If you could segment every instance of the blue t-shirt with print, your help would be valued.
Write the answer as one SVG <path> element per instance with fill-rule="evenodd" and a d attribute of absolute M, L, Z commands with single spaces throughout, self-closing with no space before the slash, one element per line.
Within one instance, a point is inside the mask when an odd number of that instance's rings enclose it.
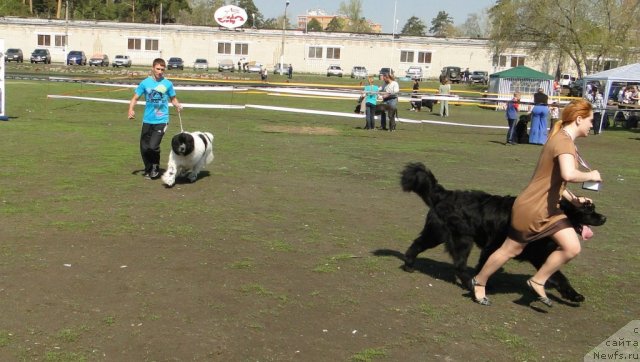
<path fill-rule="evenodd" d="M 143 120 L 143 123 L 154 124 L 161 124 L 169 122 L 169 99 L 176 96 L 176 93 L 174 88 L 172 82 L 164 78 L 159 81 L 150 76 L 141 82 L 136 89 L 135 92 L 138 96 L 144 95 L 146 104 Z"/>
<path fill-rule="evenodd" d="M 366 103 L 376 105 L 379 88 L 377 85 L 368 85 L 364 87 L 364 91 L 366 96 Z"/>

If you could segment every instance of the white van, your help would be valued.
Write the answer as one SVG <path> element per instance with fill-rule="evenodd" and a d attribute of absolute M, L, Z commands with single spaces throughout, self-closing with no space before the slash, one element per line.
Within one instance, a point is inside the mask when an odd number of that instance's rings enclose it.
<path fill-rule="evenodd" d="M 575 80 L 575 77 L 574 77 L 569 74 L 562 74 L 562 75 L 559 81 L 560 86 L 563 87 L 568 88 L 571 82 Z"/>

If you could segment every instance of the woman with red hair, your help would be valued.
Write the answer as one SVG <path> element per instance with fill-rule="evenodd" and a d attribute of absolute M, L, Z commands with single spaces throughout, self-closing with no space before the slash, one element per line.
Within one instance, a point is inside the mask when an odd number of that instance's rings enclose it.
<path fill-rule="evenodd" d="M 511 224 L 507 238 L 501 247 L 491 255 L 482 269 L 470 282 L 470 287 L 474 301 L 482 305 L 491 305 L 484 288 L 489 277 L 509 260 L 521 253 L 528 243 L 550 236 L 558 244 L 558 248 L 550 254 L 546 261 L 532 278 L 527 281 L 527 285 L 541 303 L 551 307 L 551 302 L 546 295 L 544 286 L 548 278 L 565 264 L 579 254 L 581 247 L 576 232 L 559 206 L 560 199 L 564 198 L 578 205 L 592 200 L 582 197 L 578 197 L 565 188 L 567 183 L 596 182 L 603 181 L 598 170 L 580 171 L 578 164 L 588 168 L 578 153 L 574 141 L 580 137 L 587 137 L 592 126 L 593 114 L 592 106 L 585 98 L 572 102 L 563 109 L 561 121 L 556 122 L 547 141 L 542 150 L 532 178 L 527 186 L 516 199 L 513 207 Z"/>

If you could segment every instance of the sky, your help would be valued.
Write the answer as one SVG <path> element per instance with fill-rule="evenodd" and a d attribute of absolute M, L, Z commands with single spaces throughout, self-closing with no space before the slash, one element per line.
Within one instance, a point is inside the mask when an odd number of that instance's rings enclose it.
<path fill-rule="evenodd" d="M 376 23 L 381 24 L 383 33 L 393 33 L 394 4 L 396 6 L 397 31 L 399 32 L 410 17 L 415 16 L 421 19 L 427 27 L 431 27 L 431 21 L 439 11 L 446 11 L 453 19 L 456 26 L 464 23 L 468 14 L 481 12 L 497 2 L 494 0 L 367 0 L 362 0 L 364 10 L 362 16 Z M 322 9 L 328 14 L 336 14 L 342 1 L 348 4 L 348 0 L 290 0 L 290 4 L 287 10 L 287 17 L 291 17 L 290 23 L 295 24 L 298 16 L 305 14 L 307 10 Z M 286 0 L 252 0 L 263 15 L 265 19 L 283 16 Z"/>

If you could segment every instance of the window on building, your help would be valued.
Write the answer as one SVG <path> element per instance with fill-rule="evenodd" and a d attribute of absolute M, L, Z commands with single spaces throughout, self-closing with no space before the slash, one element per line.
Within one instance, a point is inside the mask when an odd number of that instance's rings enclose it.
<path fill-rule="evenodd" d="M 432 54 L 431 52 L 418 52 L 418 63 L 422 63 L 431 64 Z"/>
<path fill-rule="evenodd" d="M 341 49 L 339 48 L 328 47 L 326 50 L 327 55 L 327 59 L 340 59 Z"/>
<path fill-rule="evenodd" d="M 500 56 L 496 55 L 493 58 L 493 66 L 500 67 L 506 67 L 507 61 L 507 56 L 501 55 Z"/>
<path fill-rule="evenodd" d="M 218 54 L 231 54 L 231 43 L 218 42 Z"/>
<path fill-rule="evenodd" d="M 141 50 L 142 43 L 142 39 L 138 38 L 128 38 L 128 49 L 131 50 Z"/>
<path fill-rule="evenodd" d="M 66 44 L 66 35 L 55 35 L 55 46 L 58 47 L 64 47 Z"/>
<path fill-rule="evenodd" d="M 526 65 L 525 64 L 525 57 L 523 56 L 512 56 L 511 59 L 511 67 L 522 66 Z"/>
<path fill-rule="evenodd" d="M 244 43 L 236 43 L 235 46 L 235 54 L 238 55 L 248 55 L 248 44 Z"/>
<path fill-rule="evenodd" d="M 51 36 L 47 34 L 40 34 L 37 36 L 38 46 L 51 46 Z"/>
<path fill-rule="evenodd" d="M 159 48 L 159 43 L 158 39 L 145 39 L 145 49 L 143 50 L 150 50 L 157 51 Z"/>
<path fill-rule="evenodd" d="M 322 57 L 323 52 L 323 48 L 321 47 L 310 46 L 309 48 L 308 57 L 311 59 L 321 59 Z"/>
<path fill-rule="evenodd" d="M 401 51 L 400 60 L 401 62 L 412 63 L 414 62 L 414 56 L 415 52 L 413 51 Z"/>

